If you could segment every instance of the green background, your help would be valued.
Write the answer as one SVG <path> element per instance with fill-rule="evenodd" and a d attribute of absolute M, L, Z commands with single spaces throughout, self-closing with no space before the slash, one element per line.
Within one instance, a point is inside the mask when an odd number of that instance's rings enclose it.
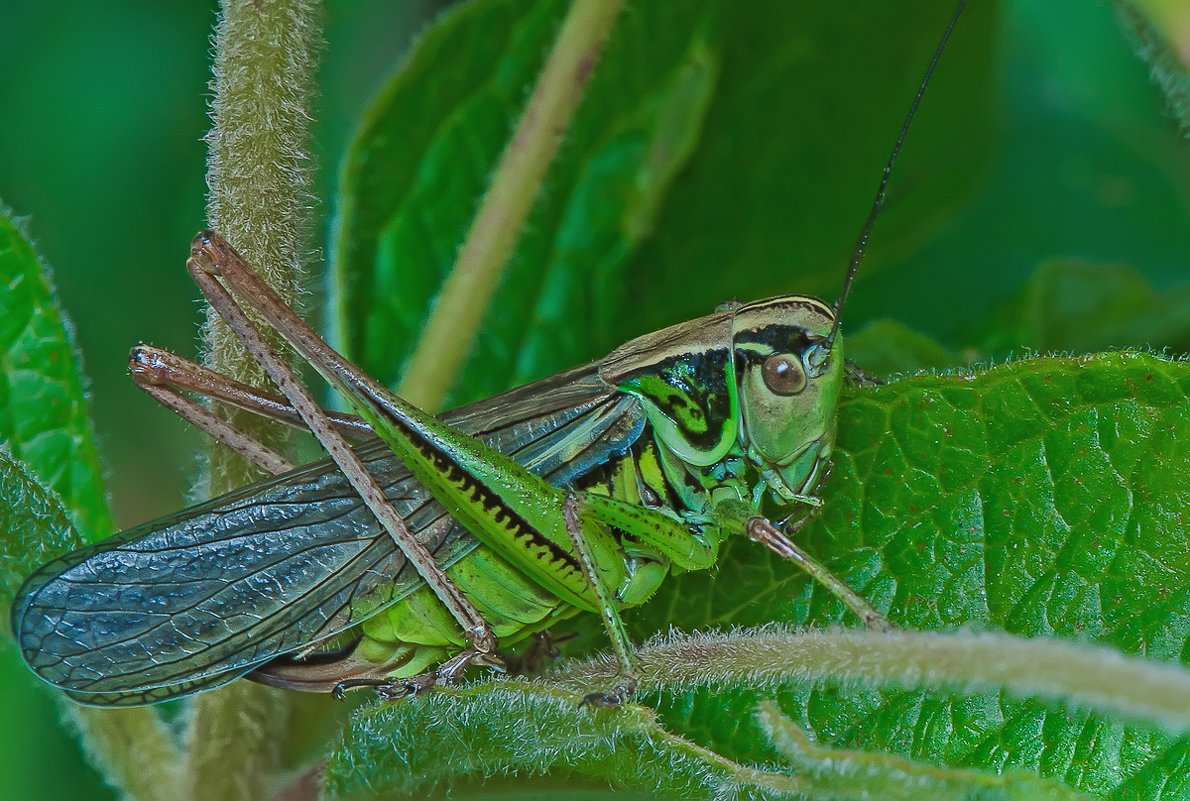
<path fill-rule="evenodd" d="M 1027 2 L 1003 3 L 1000 19 L 970 14 L 971 38 L 957 37 L 922 112 L 846 319 L 852 332 L 874 317 L 892 317 L 957 349 L 1001 356 L 1024 347 L 1076 349 L 1128 342 L 1033 341 L 1022 325 L 992 326 L 998 307 L 1018 295 L 1039 264 L 1056 258 L 1131 265 L 1163 291 L 1185 280 L 1190 249 L 1190 155 L 1163 112 L 1162 100 L 1122 39 L 1108 8 L 1076 2 Z M 77 3 L 46 8 L 30 3 L 5 9 L 0 32 L 0 112 L 0 198 L 19 215 L 31 215 L 30 230 L 54 273 L 62 303 L 72 317 L 92 389 L 94 418 L 118 524 L 126 527 L 180 507 L 197 438 L 134 391 L 123 373 L 126 348 L 141 339 L 189 354 L 198 313 L 182 266 L 187 240 L 202 224 L 207 39 L 214 9 L 196 4 Z M 767 154 L 742 145 L 699 154 L 675 180 L 663 227 L 672 219 L 689 221 L 676 237 L 643 241 L 628 276 L 633 290 L 658 300 L 634 305 L 633 330 L 600 332 L 610 343 L 703 312 L 714 302 L 736 296 L 750 262 L 790 258 L 826 268 L 817 276 L 776 278 L 750 292 L 810 291 L 831 297 L 885 155 L 941 23 L 937 15 L 918 24 L 906 68 L 889 69 L 886 52 L 851 40 L 846 23 L 813 20 L 828 48 L 814 70 L 772 78 L 739 119 L 752 133 L 777 117 L 772 94 L 791 97 L 770 136 L 747 138 L 787 150 L 808 149 L 813 170 L 768 178 L 769 205 L 735 208 L 732 181 L 772 163 Z M 386 3 L 330 3 L 318 137 L 323 221 L 334 211 L 331 190 L 345 141 L 421 21 L 406 5 L 395 16 Z M 0 785 L 15 798 L 56 798 L 96 784 L 74 746 L 55 726 L 53 705 L 6 645 L 2 657 L 8 725 L 0 732 Z M 715 239 L 705 194 L 709 186 L 721 190 L 721 214 L 789 219 L 780 238 Z M 693 288 L 680 273 L 684 247 L 722 260 L 722 273 Z M 1170 328 L 1151 341 L 1184 350 L 1184 333 L 1170 314 Z M 908 44 L 892 30 L 884 43 L 891 51 Z M 721 65 L 724 77 L 750 66 L 735 60 Z M 959 80 L 974 73 L 989 76 L 972 86 Z M 588 358 L 611 345 L 592 341 Z"/>
<path fill-rule="evenodd" d="M 91 406 L 117 525 L 123 528 L 183 507 L 199 437 L 155 406 L 133 387 L 124 368 L 129 347 L 143 340 L 193 357 L 199 314 L 195 290 L 183 268 L 189 240 L 203 224 L 207 83 L 209 79 L 209 38 L 216 14 L 216 3 L 90 2 L 74 0 L 65 3 L 3 2 L 0 9 L 0 107 L 0 198 L 17 216 L 28 216 L 28 230 L 52 271 L 61 303 L 73 321 L 91 390 Z M 425 26 L 428 3 L 328 2 L 318 135 L 320 217 L 325 219 L 338 156 L 364 108 L 398 63 L 415 32 Z M 30 677 L 8 639 L 0 650 L 0 684 L 8 721 L 0 730 L 0 797 L 33 799 L 110 798 L 68 734 L 56 725 L 57 713 L 46 690 Z"/>

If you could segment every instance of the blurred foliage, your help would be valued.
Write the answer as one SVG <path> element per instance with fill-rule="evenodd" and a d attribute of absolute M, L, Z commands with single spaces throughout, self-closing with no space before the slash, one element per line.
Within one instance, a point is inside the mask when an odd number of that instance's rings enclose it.
<path fill-rule="evenodd" d="M 709 312 L 718 302 L 800 291 L 833 295 L 888 151 L 947 17 L 949 2 L 930 2 L 907 14 L 894 5 L 876 5 L 857 18 L 842 18 L 810 4 L 756 5 L 729 11 L 720 3 L 703 3 L 677 26 L 665 5 L 635 8 L 609 44 L 491 309 L 481 339 L 456 387 L 455 401 L 474 399 L 604 354 L 633 336 Z M 378 377 L 393 384 L 452 259 L 500 147 L 504 130 L 523 102 L 523 88 L 541 64 L 559 13 L 556 3 L 479 3 L 428 34 L 410 67 L 387 87 L 348 154 L 334 261 L 335 311 L 331 324 L 346 352 Z M 901 167 L 917 186 L 890 209 L 881 229 L 884 250 L 910 248 L 936 225 L 940 208 L 959 204 L 977 182 L 995 141 L 991 84 L 992 7 L 984 4 L 965 18 L 963 43 L 948 52 Z M 823 43 L 866 42 L 868 60 L 855 62 Z M 441 121 L 406 131 L 411 115 L 438 104 Z M 929 154 L 946 151 L 953 163 L 922 175 Z M 508 41 L 487 33 L 515 18 Z M 876 251 L 864 274 L 882 269 L 885 257 Z M 872 64 L 880 65 L 882 81 L 871 81 Z M 441 70 L 445 52 L 453 69 Z"/>
<path fill-rule="evenodd" d="M 75 342 L 89 378 L 89 405 L 116 521 L 123 528 L 183 507 L 199 437 L 135 390 L 124 367 L 128 348 L 145 340 L 193 357 L 198 296 L 183 267 L 189 240 L 203 224 L 207 83 L 209 79 L 209 40 L 216 2 L 159 4 L 122 0 L 101 4 L 72 0 L 52 6 L 20 0 L 4 4 L 0 26 L 0 68 L 10 79 L 0 83 L 0 201 L 27 219 L 25 228 L 54 272 L 58 300 L 74 322 Z M 365 107 L 434 10 L 434 2 L 328 1 L 317 148 L 322 164 L 320 197 L 327 199 L 341 149 Z M 0 680 L 13 725 L 0 732 L 0 796 L 30 799 L 106 797 L 71 736 L 60 726 L 52 698 L 28 673 L 7 641 L 0 649 Z M 315 213 L 325 219 L 330 207 L 325 202 Z"/>
<path fill-rule="evenodd" d="M 474 358 L 459 399 L 600 355 L 627 337 L 706 312 L 715 302 L 798 290 L 833 296 L 883 162 L 951 3 L 915 4 L 912 15 L 876 2 L 848 14 L 775 2 L 738 15 L 708 2 L 677 26 L 652 5 L 629 8 L 638 37 L 615 41 L 548 186 L 516 268 L 589 262 L 577 282 L 566 266 L 535 300 L 520 292 L 491 317 L 491 341 Z M 952 355 L 997 358 L 1024 347 L 1097 348 L 1105 343 L 1093 303 L 1078 304 L 1058 344 L 1048 345 L 1050 299 L 1073 286 L 1036 268 L 1060 263 L 1107 274 L 1088 283 L 1090 299 L 1126 295 L 1132 310 L 1108 341 L 1114 345 L 1183 345 L 1187 335 L 1170 287 L 1185 280 L 1190 241 L 1190 153 L 1163 112 L 1163 101 L 1105 7 L 1070 0 L 1017 0 L 1000 4 L 997 18 L 979 3 L 961 24 L 915 124 L 845 320 L 849 331 L 885 316 Z M 0 29 L 0 62 L 11 79 L 0 86 L 0 197 L 20 214 L 32 214 L 31 232 L 52 267 L 92 381 L 93 414 L 120 524 L 130 524 L 177 508 L 189 460 L 176 423 L 133 392 L 122 368 L 127 347 L 142 338 L 186 353 L 195 317 L 182 264 L 188 239 L 201 224 L 206 53 L 210 6 L 74 3 L 68 7 L 14 4 Z M 548 37 L 548 14 L 507 42 L 473 34 L 476 46 L 422 68 L 438 81 L 406 116 L 425 142 L 387 181 L 409 183 L 408 196 L 450 217 L 423 245 L 430 276 L 451 261 L 450 232 L 461 229 Z M 319 131 L 325 199 L 351 131 L 421 20 L 405 5 L 331 2 Z M 0 736 L 0 787 L 19 798 L 102 797 L 72 742 L 53 726 L 54 707 L 6 646 L 3 653 L 10 725 Z M 372 284 L 402 289 L 403 323 L 335 319 L 335 324 L 372 326 L 380 341 L 347 342 L 389 380 L 434 284 L 410 285 L 388 276 Z M 339 242 L 340 268 L 358 273 L 402 261 L 413 238 L 403 226 L 443 220 L 398 202 L 367 234 L 396 247 L 352 260 Z M 505 83 L 486 107 L 455 84 L 466 70 L 484 70 L 485 45 L 511 59 L 492 75 Z M 657 114 L 698 67 L 708 70 L 692 91 L 707 103 L 668 131 Z M 435 115 L 479 113 L 488 135 L 453 149 Z M 597 155 L 645 180 L 646 186 L 579 174 Z M 562 222 L 586 217 L 606 241 L 546 239 Z M 554 325 L 528 362 L 511 342 L 541 322 Z M 614 72 L 617 59 L 655 59 L 647 82 Z M 653 165 L 648 148 L 667 138 L 698 143 Z M 883 370 L 909 369 L 876 337 Z M 599 317 L 570 304 L 574 297 L 594 298 Z M 360 193 L 348 172 L 342 191 Z M 934 345 L 913 351 L 937 359 Z"/>

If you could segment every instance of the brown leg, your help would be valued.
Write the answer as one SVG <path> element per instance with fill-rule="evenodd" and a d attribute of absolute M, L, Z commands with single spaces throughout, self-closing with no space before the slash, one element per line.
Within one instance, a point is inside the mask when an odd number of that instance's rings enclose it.
<path fill-rule="evenodd" d="M 136 382 L 137 386 L 165 407 L 227 447 L 238 453 L 260 469 L 273 475 L 279 475 L 294 469 L 294 465 L 282 456 L 169 385 Z"/>
<path fill-rule="evenodd" d="M 168 351 L 141 343 L 132 349 L 129 356 L 129 370 L 135 384 L 148 393 L 150 387 L 164 386 L 219 401 L 302 430 L 307 430 L 305 423 L 285 398 L 271 394 L 231 379 Z M 326 416 L 345 438 L 362 440 L 374 436 L 374 432 L 361 418 L 352 415 L 326 411 Z"/>
<path fill-rule="evenodd" d="M 472 647 L 449 659 L 432 672 L 425 673 L 408 678 L 373 685 L 378 696 L 387 701 L 396 701 L 425 694 L 437 686 L 451 686 L 461 680 L 468 667 L 475 666 L 485 666 L 501 673 L 506 673 L 507 669 L 502 660 L 494 654 L 482 652 Z"/>
<path fill-rule="evenodd" d="M 219 279 L 233 289 L 242 301 L 262 316 L 292 347 L 340 389 L 365 402 L 389 393 L 332 350 L 287 307 L 226 242 L 212 232 L 203 232 L 193 241 L 188 270 L 214 309 L 218 312 L 297 412 L 407 558 L 461 626 L 472 647 L 439 668 L 442 680 L 451 680 L 469 664 L 497 664 L 495 638 L 483 616 L 447 577 L 423 543 L 410 532 L 375 480 L 291 370 L 272 349 Z"/>
<path fill-rule="evenodd" d="M 233 380 L 167 351 L 141 343 L 132 349 L 129 356 L 129 372 L 136 386 L 170 410 L 266 472 L 276 476 L 294 469 L 294 465 L 271 449 L 184 394 L 188 392 L 219 401 L 304 430 L 305 426 L 299 415 L 286 400 Z M 374 433 L 356 416 L 327 412 L 327 416 L 344 436 L 362 440 Z"/>
<path fill-rule="evenodd" d="M 749 538 L 764 545 L 777 554 L 796 563 L 815 580 L 823 585 L 861 619 L 868 628 L 877 631 L 890 631 L 894 628 L 871 604 L 823 565 L 802 550 L 769 520 L 761 517 L 753 517 L 747 522 L 746 533 Z M 803 526 L 808 517 L 801 521 Z"/>

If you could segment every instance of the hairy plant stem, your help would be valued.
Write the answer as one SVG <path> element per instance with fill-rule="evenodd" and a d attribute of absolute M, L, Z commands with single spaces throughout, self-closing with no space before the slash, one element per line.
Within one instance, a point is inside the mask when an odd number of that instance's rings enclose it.
<path fill-rule="evenodd" d="M 310 111 L 320 34 L 321 4 L 316 0 L 223 0 L 214 39 L 212 129 L 208 136 L 208 225 L 231 242 L 287 303 L 293 304 L 299 293 L 312 195 L 310 189 L 313 165 L 308 151 Z M 186 738 L 188 797 L 226 801 L 266 797 L 279 760 L 287 716 L 283 695 L 247 682 L 237 682 L 222 691 L 198 696 L 192 703 Z M 210 310 L 202 334 L 206 366 L 242 382 L 261 385 L 264 376 L 221 320 Z M 209 449 L 208 493 L 224 493 L 259 476 L 242 458 L 213 443 Z M 238 427 L 276 448 L 283 435 L 256 417 L 228 414 Z"/>
<path fill-rule="evenodd" d="M 512 253 L 548 169 L 565 134 L 622 5 L 622 0 L 574 0 L 557 36 L 514 133 L 501 156 L 451 274 L 446 280 L 400 385 L 399 394 L 431 412 L 440 407 L 474 340 L 499 278 Z"/>
<path fill-rule="evenodd" d="M 77 731 L 83 749 L 91 763 L 110 786 L 117 788 L 129 801 L 167 801 L 183 797 L 182 757 L 172 733 L 162 720 L 157 708 L 99 709 L 81 707 L 65 700 L 61 705 L 63 718 Z"/>
<path fill-rule="evenodd" d="M 611 711 L 579 706 L 584 695 L 622 680 L 618 660 L 609 655 L 568 665 L 539 679 L 489 677 L 455 688 L 441 689 L 414 704 L 376 704 L 360 709 L 328 764 L 326 782 L 328 797 L 352 797 L 358 791 L 414 798 L 434 787 L 487 777 L 513 774 L 523 780 L 555 771 L 613 783 L 621 789 L 672 797 L 951 799 L 956 797 L 1062 801 L 1088 798 L 1081 791 L 1029 770 L 981 770 L 911 759 L 878 746 L 873 750 L 853 750 L 816 742 L 805 721 L 787 715 L 776 701 L 785 690 L 823 685 L 850 688 L 898 688 L 1038 699 L 1076 717 L 1095 714 L 1151 725 L 1177 736 L 1190 729 L 1190 670 L 1106 648 L 1048 638 L 1027 639 L 1003 633 L 876 631 L 846 629 L 804 630 L 774 625 L 722 633 L 661 635 L 638 649 L 638 699 Z M 742 764 L 666 728 L 666 720 L 649 709 L 651 693 L 691 697 L 700 687 L 716 691 L 730 709 L 739 698 L 759 698 L 754 712 L 760 731 L 780 760 L 759 765 Z M 747 721 L 732 721 L 731 731 L 747 728 Z"/>
<path fill-rule="evenodd" d="M 1025 638 L 1002 633 L 879 631 L 859 629 L 796 630 L 773 624 L 756 630 L 657 637 L 639 649 L 639 692 L 688 690 L 692 688 L 746 684 L 754 688 L 772 688 L 827 680 L 847 684 L 917 688 L 958 688 L 965 692 L 1006 691 L 1018 697 L 1036 697 L 1103 714 L 1143 721 L 1178 735 L 1190 730 L 1190 672 L 1178 665 L 1160 663 L 1107 648 L 1049 638 Z M 617 679 L 619 668 L 615 660 L 605 655 L 589 662 L 576 662 L 548 679 L 549 683 L 580 694 Z"/>
<path fill-rule="evenodd" d="M 229 241 L 290 306 L 298 299 L 303 276 L 302 262 L 309 249 L 306 237 L 313 198 L 310 189 L 314 165 L 308 151 L 310 110 L 317 54 L 321 41 L 319 0 L 224 0 L 215 35 L 211 110 L 212 128 L 208 135 L 208 225 Z M 221 319 L 210 310 L 202 332 L 205 365 L 249 385 L 264 385 L 264 375 Z M 209 452 L 209 494 L 221 494 L 260 477 L 258 472 L 239 456 L 212 442 Z M 242 430 L 275 444 L 285 436 L 283 428 L 253 415 L 223 410 Z"/>

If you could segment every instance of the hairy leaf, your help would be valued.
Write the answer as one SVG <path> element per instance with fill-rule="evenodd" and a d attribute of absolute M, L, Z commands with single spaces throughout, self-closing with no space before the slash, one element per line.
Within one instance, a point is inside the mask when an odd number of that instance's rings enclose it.
<path fill-rule="evenodd" d="M 69 518 L 87 542 L 101 539 L 110 533 L 111 523 L 103 492 L 100 469 L 86 412 L 84 389 L 68 327 L 54 297 L 47 273 L 28 242 L 7 214 L 0 218 L 0 417 L 0 442 L 37 477 L 38 481 L 58 495 Z"/>
<path fill-rule="evenodd" d="M 704 313 L 717 301 L 788 292 L 832 293 L 898 124 L 950 9 L 868 6 L 850 22 L 810 4 L 707 5 L 680 20 L 646 4 L 621 20 L 504 285 L 509 297 L 489 311 L 492 339 L 477 346 L 459 397 L 589 359 L 633 335 Z M 799 542 L 905 629 L 949 632 L 972 627 L 1043 639 L 1037 647 L 1060 663 L 1067 641 L 1093 643 L 1164 662 L 1180 662 L 1186 646 L 1190 562 L 1182 516 L 1188 482 L 1186 364 L 1138 351 L 1083 357 L 1022 359 L 991 368 L 905 378 L 876 389 L 853 389 L 840 410 L 840 442 L 821 517 L 800 533 Z M 627 789 L 695 797 L 918 796 L 885 779 L 917 776 L 916 790 L 982 797 L 1187 797 L 1185 736 L 1126 714 L 1032 697 L 1039 677 L 1025 671 L 995 688 L 850 682 L 839 677 L 750 685 L 745 673 L 710 687 L 693 682 L 650 689 L 621 714 L 559 707 L 558 687 L 489 682 L 402 706 L 364 708 L 331 761 L 327 785 L 335 794 L 410 793 L 494 775 L 549 775 L 516 783 L 518 792 L 540 791 L 573 774 Z M 1001 71 L 1014 104 L 1007 120 L 1011 160 L 996 166 L 971 215 L 944 227 L 987 163 L 986 145 L 998 132 L 988 97 L 989 5 L 964 18 L 916 123 L 844 325 L 878 314 L 909 321 L 857 337 L 855 355 L 874 354 L 869 372 L 955 365 L 1028 347 L 1080 348 L 1175 341 L 1183 328 L 1177 298 L 1163 287 L 1185 250 L 1184 191 L 1169 182 L 1189 161 L 1164 138 L 1158 148 L 1151 119 L 1111 117 L 1110 97 L 1061 87 L 1085 102 L 1073 112 L 1020 77 L 1034 66 L 1029 37 L 1067 21 L 1071 9 L 1018 8 L 1008 40 L 1022 52 Z M 416 328 L 463 233 L 471 204 L 501 143 L 488 141 L 492 125 L 459 131 L 471 95 L 483 96 L 527 59 L 522 42 L 547 42 L 546 4 L 472 3 L 434 28 L 373 112 L 344 178 L 345 208 L 338 233 L 338 331 L 351 352 L 391 381 L 404 355 L 395 339 Z M 625 200 L 611 197 L 584 217 L 589 231 L 561 226 L 568 198 L 584 190 L 591 139 L 630 113 L 694 53 L 715 67 L 691 151 L 671 184 L 662 187 L 651 231 L 636 242 L 614 223 Z M 736 537 L 723 548 L 716 569 L 674 577 L 628 621 L 637 640 L 665 631 L 854 624 L 831 593 L 758 546 Z M 605 254 L 629 254 L 623 279 L 606 279 L 533 243 L 558 241 L 564 230 Z M 573 325 L 551 330 L 536 303 L 554 285 L 566 288 L 558 316 Z M 467 145 L 448 170 L 434 154 L 434 137 L 446 130 Z M 598 621 L 584 619 L 570 653 L 606 647 Z M 812 787 L 799 777 L 832 763 L 859 771 Z M 417 104 L 420 113 L 446 122 L 420 125 L 414 142 L 396 120 Z M 447 58 L 463 62 L 472 75 L 437 93 Z M 422 195 L 452 212 L 419 216 L 411 197 L 419 180 Z M 525 346 L 538 325 L 555 332 L 544 344 Z M 836 59 L 832 47 L 850 38 L 863 42 Z M 945 231 L 922 253 L 909 249 L 940 229 Z M 1115 120 L 1089 129 L 1080 112 Z M 408 236 L 399 252 L 379 232 Z M 1070 682 L 1092 674 L 1072 659 Z M 619 184 L 631 186 L 632 162 L 624 161 Z M 405 172 L 380 175 L 400 155 Z M 1095 42 L 1119 36 L 1100 25 Z M 628 46 L 647 38 L 644 55 Z M 516 114 L 523 91 L 504 112 Z"/>
<path fill-rule="evenodd" d="M 0 617 L 7 620 L 9 606 L 20 583 L 40 565 L 61 554 L 84 544 L 68 521 L 58 500 L 46 491 L 20 462 L 13 460 L 10 454 L 0 451 L 0 521 L 0 587 Z"/>
<path fill-rule="evenodd" d="M 895 625 L 911 630 L 944 631 L 973 626 L 1027 636 L 1097 643 L 1160 661 L 1178 661 L 1190 636 L 1190 536 L 1183 519 L 1190 491 L 1190 365 L 1140 353 L 1114 353 L 1069 359 L 1045 358 L 1012 363 L 981 372 L 907 378 L 874 390 L 855 390 L 840 411 L 841 442 L 820 520 L 803 531 L 802 544 L 879 607 Z M 1181 798 L 1187 740 L 1156 725 L 1132 725 L 1126 717 L 1063 707 L 1026 697 L 1042 678 L 1021 665 L 998 692 L 971 687 L 902 689 L 849 680 L 863 656 L 845 657 L 832 674 L 807 676 L 791 650 L 785 683 L 764 679 L 747 663 L 737 668 L 734 680 L 676 682 L 643 698 L 658 719 L 637 708 L 612 721 L 576 709 L 556 711 L 568 740 L 543 723 L 539 740 L 515 721 L 545 718 L 543 690 L 494 683 L 418 706 L 366 710 L 331 766 L 332 786 L 341 792 L 362 787 L 409 788 L 450 777 L 545 769 L 601 777 L 630 788 L 698 795 L 694 787 L 738 784 L 745 766 L 767 766 L 778 756 L 772 726 L 756 718 L 762 704 L 809 731 L 810 740 L 878 759 L 912 760 L 976 793 L 986 777 L 1010 771 L 1046 779 L 1047 793 L 1121 794 L 1160 778 L 1166 787 L 1152 798 Z M 628 615 L 636 637 L 667 629 L 708 630 L 782 622 L 802 627 L 852 622 L 837 600 L 795 567 L 740 538 L 728 542 L 716 570 L 672 578 L 650 604 Z M 465 739 L 462 755 L 440 766 L 400 745 L 404 735 L 443 728 Z M 764 798 L 816 790 L 781 782 L 779 772 L 742 782 Z M 1092 684 L 1091 662 L 1070 659 L 1065 674 L 1072 687 Z M 959 640 L 948 657 L 957 665 L 964 650 Z M 599 690 L 606 677 L 591 679 L 587 690 Z M 909 791 L 886 791 L 888 797 L 914 797 Z M 611 733 L 585 732 L 597 722 Z M 359 752 L 392 756 L 357 760 Z M 527 757 L 538 748 L 542 765 Z"/>

